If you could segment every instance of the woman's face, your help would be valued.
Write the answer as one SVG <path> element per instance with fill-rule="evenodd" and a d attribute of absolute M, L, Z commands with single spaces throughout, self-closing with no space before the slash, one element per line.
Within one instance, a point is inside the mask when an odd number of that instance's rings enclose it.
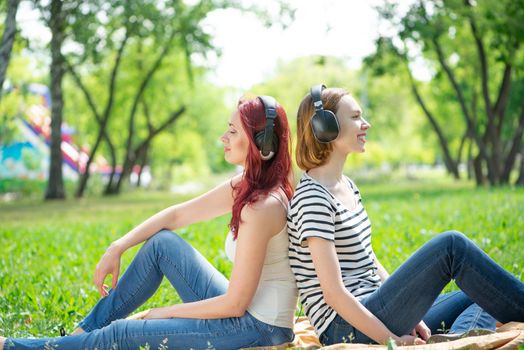
<path fill-rule="evenodd" d="M 340 134 L 334 142 L 335 148 L 346 154 L 353 152 L 358 152 L 360 153 L 365 151 L 366 136 L 367 130 L 372 126 L 362 117 L 362 111 L 359 105 L 351 95 L 344 95 L 339 103 L 337 114 L 337 118 L 340 126 Z"/>
<path fill-rule="evenodd" d="M 240 115 L 237 109 L 231 115 L 226 132 L 221 136 L 221 140 L 224 146 L 225 159 L 228 163 L 237 165 L 244 166 L 248 154 L 249 140 L 241 124 Z"/>

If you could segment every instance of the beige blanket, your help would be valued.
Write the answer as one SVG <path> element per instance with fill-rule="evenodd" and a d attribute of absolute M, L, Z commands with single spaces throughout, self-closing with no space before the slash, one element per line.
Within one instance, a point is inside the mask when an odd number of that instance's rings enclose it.
<path fill-rule="evenodd" d="M 519 346 L 524 347 L 524 323 L 511 322 L 498 328 L 496 333 L 482 336 L 470 337 L 442 343 L 412 346 L 398 346 L 398 350 L 491 350 L 495 349 L 500 350 L 517 350 Z M 381 350 L 386 350 L 388 346 L 378 345 L 354 344 L 338 344 L 322 347 L 315 333 L 313 328 L 306 317 L 300 317 L 294 327 L 295 337 L 294 342 L 287 344 L 283 344 L 278 346 L 251 348 L 245 350 L 307 350 L 319 349 L 332 350 L 370 350 L 374 349 Z M 139 319 L 143 317 L 147 311 L 130 316 L 129 319 Z"/>
<path fill-rule="evenodd" d="M 412 346 L 398 346 L 398 350 L 449 350 L 453 349 L 474 350 L 490 350 L 494 349 L 501 350 L 517 350 L 519 346 L 524 347 L 524 323 L 511 322 L 498 328 L 496 333 L 488 335 L 464 338 L 458 340 L 441 343 Z M 250 348 L 260 350 L 280 350 L 291 349 L 298 350 L 307 349 L 342 350 L 370 350 L 374 349 L 381 350 L 386 350 L 388 346 L 378 345 L 354 344 L 338 344 L 322 347 L 311 326 L 307 318 L 300 318 L 294 327 L 295 337 L 293 343 L 270 347 Z"/>

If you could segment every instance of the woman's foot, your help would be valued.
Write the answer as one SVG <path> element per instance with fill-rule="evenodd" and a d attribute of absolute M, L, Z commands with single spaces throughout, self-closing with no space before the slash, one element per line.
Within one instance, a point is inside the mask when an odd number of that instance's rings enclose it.
<path fill-rule="evenodd" d="M 71 334 L 72 335 L 76 335 L 81 334 L 86 332 L 80 327 L 76 328 Z"/>

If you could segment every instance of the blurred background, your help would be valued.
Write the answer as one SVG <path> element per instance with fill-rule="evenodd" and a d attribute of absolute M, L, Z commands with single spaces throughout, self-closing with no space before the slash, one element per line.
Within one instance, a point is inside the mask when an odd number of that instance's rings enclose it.
<path fill-rule="evenodd" d="M 373 224 L 373 249 L 390 272 L 435 234 L 452 228 L 463 232 L 518 279 L 524 280 L 524 143 L 524 0 L 407 0 L 403 1 L 311 0 L 0 0 L 0 261 L 0 336 L 58 336 L 60 327 L 72 330 L 99 298 L 91 279 L 96 263 L 109 244 L 154 213 L 204 191 L 239 171 L 225 162 L 220 138 L 240 96 L 273 95 L 285 107 L 294 135 L 297 106 L 313 84 L 344 87 L 356 97 L 372 126 L 367 135 L 366 153 L 350 155 L 344 172 L 357 181 Z M 177 231 L 227 277 L 232 267 L 223 250 L 229 215 Z M 157 294 L 140 309 L 181 302 L 166 280 Z M 124 255 L 122 269 L 129 264 L 137 247 Z M 445 290 L 457 289 L 452 283 Z"/>
<path fill-rule="evenodd" d="M 473 183 L 479 186 L 524 185 L 523 138 L 524 123 L 524 0 L 370 1 L 324 1 L 174 0 L 48 1 L 2 0 L 0 7 L 0 87 L 0 199 L 5 202 L 27 197 L 49 199 L 117 194 L 137 188 L 179 192 L 199 191 L 236 170 L 224 162 L 220 136 L 239 97 L 246 94 L 273 94 L 285 108 L 294 130 L 297 106 L 311 85 L 321 82 L 329 86 L 341 86 L 350 90 L 363 107 L 364 113 L 372 125 L 366 154 L 351 156 L 346 172 L 362 181 L 443 177 Z"/>

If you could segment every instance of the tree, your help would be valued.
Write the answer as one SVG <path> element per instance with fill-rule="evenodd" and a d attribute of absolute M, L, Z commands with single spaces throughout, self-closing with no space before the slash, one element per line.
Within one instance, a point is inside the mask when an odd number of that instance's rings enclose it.
<path fill-rule="evenodd" d="M 483 184 L 486 177 L 490 185 L 507 184 L 520 147 L 524 125 L 524 105 L 522 97 L 514 99 L 511 94 L 519 93 L 514 87 L 522 79 L 513 73 L 524 64 L 520 44 L 524 38 L 524 1 L 486 1 L 453 0 L 432 2 L 419 0 L 404 15 L 399 15 L 395 5 L 386 4 L 378 10 L 382 18 L 395 28 L 395 33 L 381 36 L 377 42 L 378 51 L 367 60 L 376 63 L 388 55 L 395 58 L 407 72 L 413 92 L 419 105 L 438 136 L 440 145 L 448 171 L 458 177 L 457 168 L 465 142 L 470 138 L 477 153 L 475 157 L 477 185 Z M 428 106 L 427 97 L 423 97 L 411 70 L 413 62 L 421 56 L 435 72 L 429 84 L 435 87 L 445 81 L 447 85 L 446 90 L 452 92 L 454 98 L 445 103 L 455 103 L 463 121 L 462 133 L 456 156 L 452 156 L 442 125 L 450 116 L 437 116 Z"/>
<path fill-rule="evenodd" d="M 7 0 L 7 8 L 5 21 L 4 30 L 0 44 L 0 101 L 2 97 L 3 86 L 6 74 L 7 68 L 9 64 L 11 53 L 15 39 L 16 31 L 16 16 L 20 0 Z"/>
<path fill-rule="evenodd" d="M 87 164 L 86 171 L 82 174 L 76 194 L 77 198 L 82 196 L 87 184 L 90 166 L 103 138 L 109 146 L 113 169 L 105 193 L 109 194 L 118 193 L 123 180 L 127 178 L 137 159 L 137 154 L 142 153 L 151 140 L 180 116 L 186 108 L 180 107 L 171 113 L 169 118 L 157 128 L 153 127 L 144 144 L 136 143 L 136 119 L 138 108 L 144 94 L 151 85 L 153 78 L 161 67 L 169 52 L 178 49 L 185 52 L 187 59 L 192 52 L 204 51 L 210 48 L 208 35 L 204 33 L 200 27 L 200 23 L 210 10 L 214 9 L 216 5 L 210 1 L 203 1 L 192 7 L 178 1 L 172 1 L 165 4 L 166 9 L 154 2 L 129 3 L 116 1 L 104 10 L 110 19 L 107 23 L 97 23 L 108 34 L 99 39 L 106 42 L 106 47 L 101 50 L 97 42 L 92 42 L 92 37 L 85 35 L 82 28 L 88 24 L 80 22 L 74 31 L 76 40 L 83 46 L 82 56 L 68 58 L 68 71 L 82 91 L 98 123 L 98 133 Z M 130 98 L 132 102 L 129 108 L 128 126 L 124 130 L 128 133 L 126 144 L 122 173 L 117 177 L 115 173 L 117 156 L 107 129 L 111 116 L 115 114 L 113 107 L 117 94 L 128 91 L 130 87 L 135 89 L 135 93 Z M 100 115 L 93 93 L 86 87 L 77 71 L 79 66 L 90 66 L 95 72 L 100 63 L 112 56 L 115 56 L 113 67 L 110 73 L 108 97 L 105 104 L 104 112 Z M 122 69 L 123 53 L 126 48 L 130 50 L 128 62 L 140 60 L 143 68 L 134 82 L 122 89 L 116 90 L 117 76 Z M 116 57 L 111 49 L 118 45 Z M 149 58 L 154 59 L 144 59 L 142 54 Z M 123 30 L 124 34 L 116 35 Z"/>
<path fill-rule="evenodd" d="M 49 15 L 47 22 L 52 34 L 50 46 L 51 52 L 50 81 L 51 89 L 51 134 L 50 157 L 50 166 L 45 199 L 64 199 L 65 195 L 62 171 L 63 160 L 61 147 L 62 141 L 62 135 L 61 130 L 63 117 L 62 113 L 63 107 L 63 101 L 62 82 L 64 74 L 64 63 L 61 51 L 65 39 L 66 19 L 67 13 L 71 10 L 60 0 L 51 0 Z"/>

